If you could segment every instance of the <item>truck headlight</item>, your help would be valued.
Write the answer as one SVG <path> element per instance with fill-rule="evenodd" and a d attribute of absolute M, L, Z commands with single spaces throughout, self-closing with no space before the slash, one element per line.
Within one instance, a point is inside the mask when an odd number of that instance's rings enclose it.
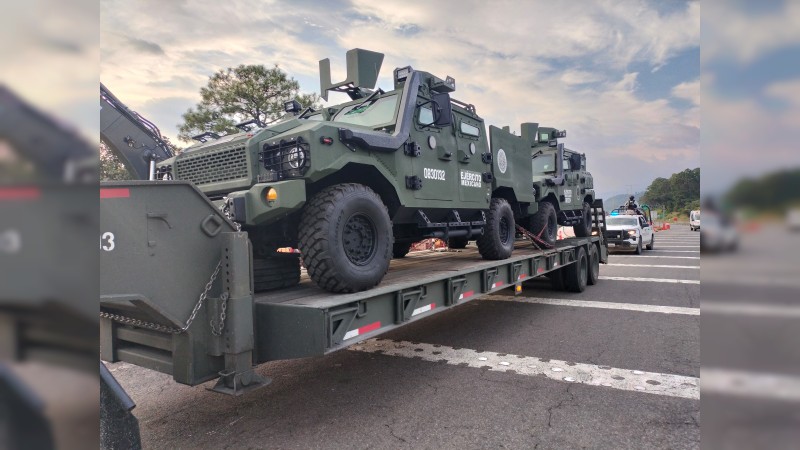
<path fill-rule="evenodd" d="M 635 237 L 637 233 L 636 230 L 630 230 L 626 233 L 628 233 L 628 235 L 633 236 Z"/>
<path fill-rule="evenodd" d="M 286 152 L 286 161 L 292 169 L 299 169 L 305 165 L 305 154 L 302 148 L 296 146 L 292 148 Z"/>

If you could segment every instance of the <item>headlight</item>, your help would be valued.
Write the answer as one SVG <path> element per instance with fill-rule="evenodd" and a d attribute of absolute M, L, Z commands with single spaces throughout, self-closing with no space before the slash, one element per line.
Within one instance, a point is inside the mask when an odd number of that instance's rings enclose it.
<path fill-rule="evenodd" d="M 635 230 L 630 230 L 626 233 L 629 233 L 627 234 L 631 236 L 635 236 L 637 235 L 637 231 Z"/>
<path fill-rule="evenodd" d="M 293 169 L 299 169 L 305 165 L 305 154 L 303 150 L 299 147 L 295 146 L 290 149 L 285 153 L 286 157 L 286 163 Z"/>

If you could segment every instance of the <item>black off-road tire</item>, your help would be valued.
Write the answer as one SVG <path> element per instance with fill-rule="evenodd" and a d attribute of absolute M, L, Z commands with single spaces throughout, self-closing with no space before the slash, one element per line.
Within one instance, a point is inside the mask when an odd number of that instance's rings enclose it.
<path fill-rule="evenodd" d="M 453 237 L 455 238 L 450 238 L 448 241 L 448 247 L 452 249 L 464 249 L 468 244 L 469 240 L 465 237 Z"/>
<path fill-rule="evenodd" d="M 541 201 L 538 206 L 538 210 L 531 219 L 531 229 L 529 230 L 532 234 L 537 235 L 544 241 L 550 245 L 554 245 L 557 239 L 558 229 L 557 217 L 555 208 L 553 204 L 546 201 Z"/>
<path fill-rule="evenodd" d="M 646 245 L 646 249 L 649 250 L 653 250 L 654 248 L 654 233 L 651 237 L 650 243 Z"/>
<path fill-rule="evenodd" d="M 305 205 L 299 227 L 299 245 L 305 266 L 311 279 L 323 289 L 336 293 L 357 292 L 372 288 L 378 284 L 387 272 L 392 255 L 394 241 L 391 221 L 386 207 L 379 196 L 367 186 L 351 183 L 331 186 L 320 191 Z"/>
<path fill-rule="evenodd" d="M 582 210 L 582 219 L 581 223 L 574 225 L 573 228 L 575 236 L 580 237 L 587 237 L 591 235 L 592 227 L 592 220 L 591 207 L 588 202 L 584 202 Z"/>
<path fill-rule="evenodd" d="M 395 242 L 393 245 L 393 250 L 392 252 L 393 258 L 403 258 L 409 253 L 412 243 Z"/>
<path fill-rule="evenodd" d="M 584 291 L 587 285 L 589 268 L 589 264 L 586 252 L 583 247 L 579 247 L 576 253 L 576 261 L 563 269 L 564 273 L 564 283 L 567 291 L 579 293 Z"/>
<path fill-rule="evenodd" d="M 516 232 L 514 217 L 511 207 L 505 199 L 499 198 L 492 199 L 489 212 L 487 216 L 487 223 L 483 235 L 478 238 L 477 243 L 479 252 L 484 259 L 491 260 L 502 260 L 510 257 L 514 247 Z"/>
<path fill-rule="evenodd" d="M 300 282 L 300 278 L 301 270 L 300 266 L 299 255 L 295 254 L 278 254 L 275 256 L 264 259 L 253 259 L 253 279 L 255 292 L 262 292 L 276 289 L 287 288 L 296 285 Z"/>
<path fill-rule="evenodd" d="M 599 279 L 600 263 L 600 254 L 596 245 L 592 243 L 589 247 L 589 268 L 587 280 L 587 285 L 596 285 Z"/>
<path fill-rule="evenodd" d="M 637 255 L 641 255 L 643 252 L 643 245 L 642 247 L 641 235 L 637 240 L 637 247 L 635 251 L 636 256 Z"/>

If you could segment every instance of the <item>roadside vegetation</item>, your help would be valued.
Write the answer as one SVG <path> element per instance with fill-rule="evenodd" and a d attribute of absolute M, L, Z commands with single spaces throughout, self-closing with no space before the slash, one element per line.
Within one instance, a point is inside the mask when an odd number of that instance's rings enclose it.
<path fill-rule="evenodd" d="M 683 221 L 688 220 L 689 211 L 700 209 L 700 167 L 693 169 L 687 169 L 673 174 L 668 178 L 661 177 L 654 179 L 640 199 L 642 203 L 649 204 L 653 210 L 658 211 L 658 217 L 667 220 L 677 219 Z"/>

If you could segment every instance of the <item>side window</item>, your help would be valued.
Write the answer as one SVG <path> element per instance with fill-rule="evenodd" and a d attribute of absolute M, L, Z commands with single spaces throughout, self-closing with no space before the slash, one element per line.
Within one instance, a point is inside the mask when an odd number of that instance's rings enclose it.
<path fill-rule="evenodd" d="M 564 154 L 563 163 L 563 169 L 564 171 L 568 171 L 572 169 L 571 167 L 570 158 L 569 158 L 567 153 Z"/>
<path fill-rule="evenodd" d="M 423 106 L 419 108 L 418 123 L 421 125 L 429 125 L 434 121 L 432 109 L 428 106 Z"/>
<path fill-rule="evenodd" d="M 464 122 L 466 121 L 460 121 L 460 129 L 461 133 L 467 135 L 475 137 L 480 137 L 480 131 L 478 127 L 471 124 Z"/>

